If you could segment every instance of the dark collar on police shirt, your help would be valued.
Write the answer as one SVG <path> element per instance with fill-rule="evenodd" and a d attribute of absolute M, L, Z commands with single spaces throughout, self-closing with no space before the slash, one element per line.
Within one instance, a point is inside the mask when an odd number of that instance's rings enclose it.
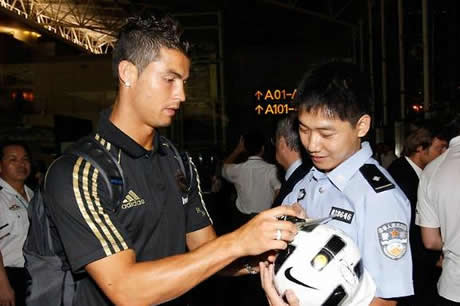
<path fill-rule="evenodd" d="M 160 141 L 160 136 L 158 131 L 156 129 L 155 131 L 153 143 L 153 150 L 149 151 L 144 148 L 127 135 L 112 123 L 109 119 L 110 113 L 111 115 L 112 108 L 108 108 L 101 112 L 101 113 L 98 125 L 98 133 L 106 140 L 122 150 L 127 154 L 134 158 L 138 158 L 146 155 L 151 156 L 156 153 L 165 154 L 164 150 L 161 148 Z"/>

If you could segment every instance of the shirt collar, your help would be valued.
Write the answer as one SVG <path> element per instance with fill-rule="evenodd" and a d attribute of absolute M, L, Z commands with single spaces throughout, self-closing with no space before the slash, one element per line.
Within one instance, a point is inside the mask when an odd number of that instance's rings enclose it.
<path fill-rule="evenodd" d="M 410 165 L 414 170 L 419 178 L 420 178 L 420 176 L 423 170 L 408 157 L 406 156 L 403 157 L 408 161 L 408 162 Z"/>
<path fill-rule="evenodd" d="M 255 155 L 254 156 L 250 156 L 249 155 L 248 160 L 263 160 L 263 158 L 259 156 Z"/>
<path fill-rule="evenodd" d="M 15 189 L 9 184 L 4 180 L 1 177 L 0 180 L 0 186 L 4 188 L 2 189 L 11 193 L 17 193 Z"/>
<path fill-rule="evenodd" d="M 460 136 L 455 136 L 457 137 L 452 138 L 449 143 L 449 147 L 459 145 L 460 143 Z"/>
<path fill-rule="evenodd" d="M 33 191 L 26 185 L 24 185 L 25 191 L 27 195 L 28 199 L 28 200 L 23 198 L 21 194 L 16 191 L 11 185 L 1 178 L 0 179 L 0 186 L 2 187 L 2 191 L 9 192 L 7 193 L 13 194 L 20 197 L 22 199 L 27 202 L 30 201 L 33 196 Z"/>
<path fill-rule="evenodd" d="M 147 150 L 140 145 L 122 131 L 112 123 L 109 119 L 110 113 L 111 115 L 112 108 L 108 108 L 101 112 L 101 113 L 98 125 L 98 131 L 103 138 L 117 147 L 120 148 L 129 155 L 135 158 L 138 158 L 147 155 L 151 155 L 157 152 L 163 153 L 160 144 L 160 136 L 158 131 L 156 130 L 154 135 L 153 146 L 153 150 L 151 151 Z"/>
<path fill-rule="evenodd" d="M 298 167 L 302 164 L 302 160 L 300 159 L 298 159 L 292 163 L 288 168 L 286 171 L 285 176 L 285 177 L 286 182 L 289 178 Z"/>
<path fill-rule="evenodd" d="M 324 174 L 339 190 L 343 191 L 346 185 L 351 178 L 359 169 L 372 155 L 372 150 L 368 142 L 363 142 L 360 149 L 330 172 Z M 322 176 L 319 170 L 315 169 L 313 175 L 318 179 Z"/>

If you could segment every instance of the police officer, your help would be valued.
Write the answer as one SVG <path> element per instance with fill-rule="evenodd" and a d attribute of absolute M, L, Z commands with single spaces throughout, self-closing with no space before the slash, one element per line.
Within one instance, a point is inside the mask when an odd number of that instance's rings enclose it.
<path fill-rule="evenodd" d="M 300 203 L 310 218 L 330 216 L 336 217 L 330 224 L 343 230 L 357 243 L 361 251 L 364 266 L 376 283 L 376 294 L 370 305 L 396 305 L 396 298 L 413 294 L 411 257 L 408 239 L 408 227 L 410 220 L 410 206 L 408 200 L 385 169 L 372 158 L 372 150 L 368 142 L 361 141 L 370 129 L 371 118 L 367 111 L 369 96 L 365 89 L 365 79 L 354 65 L 338 62 L 332 62 L 320 66 L 309 72 L 299 86 L 297 99 L 298 107 L 299 131 L 301 141 L 310 156 L 314 166 L 285 199 L 284 204 Z"/>
<path fill-rule="evenodd" d="M 27 274 L 24 268 L 24 258 L 22 250 L 29 226 L 29 222 L 27 212 L 28 203 L 33 196 L 33 191 L 25 185 L 25 181 L 30 174 L 31 166 L 26 146 L 18 142 L 7 142 L 0 146 L 0 305 L 15 305 L 17 306 L 25 304 L 25 291 Z"/>

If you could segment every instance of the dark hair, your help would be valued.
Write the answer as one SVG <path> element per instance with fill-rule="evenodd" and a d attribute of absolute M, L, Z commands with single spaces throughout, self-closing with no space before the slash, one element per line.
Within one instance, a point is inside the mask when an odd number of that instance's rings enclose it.
<path fill-rule="evenodd" d="M 118 79 L 118 66 L 121 61 L 125 60 L 129 61 L 135 65 L 140 73 L 152 62 L 157 59 L 160 49 L 164 47 L 178 50 L 188 56 L 190 51 L 190 44 L 181 38 L 183 31 L 178 21 L 172 17 L 159 11 L 157 11 L 139 16 L 129 17 L 125 25 L 120 29 L 117 42 L 112 53 L 112 68 L 115 79 Z"/>
<path fill-rule="evenodd" d="M 260 153 L 265 143 L 265 138 L 263 134 L 261 132 L 257 131 L 251 131 L 245 135 L 244 138 L 244 142 L 245 148 L 248 154 L 251 155 L 256 155 Z"/>
<path fill-rule="evenodd" d="M 286 116 L 278 121 L 275 136 L 277 142 L 283 136 L 285 140 L 287 145 L 290 149 L 300 153 L 300 140 L 298 132 L 298 126 L 297 117 L 290 116 Z"/>
<path fill-rule="evenodd" d="M 319 111 L 329 118 L 338 118 L 343 121 L 348 121 L 354 125 L 362 115 L 369 113 L 369 107 L 371 99 L 369 88 L 369 81 L 365 75 L 359 71 L 359 67 L 353 64 L 337 61 L 332 61 L 314 68 L 307 73 L 299 85 L 297 90 L 297 94 L 295 99 L 299 112 L 304 111 Z"/>
<path fill-rule="evenodd" d="M 4 156 L 4 152 L 7 147 L 12 146 L 19 146 L 23 147 L 23 148 L 29 157 L 31 156 L 29 148 L 26 143 L 25 143 L 21 141 L 11 140 L 5 140 L 0 143 L 0 160 L 2 160 Z"/>
<path fill-rule="evenodd" d="M 417 148 L 420 146 L 425 149 L 431 146 L 434 137 L 431 131 L 426 128 L 422 127 L 416 129 L 410 133 L 408 135 L 405 140 L 403 152 L 405 156 L 410 156 L 417 152 Z"/>

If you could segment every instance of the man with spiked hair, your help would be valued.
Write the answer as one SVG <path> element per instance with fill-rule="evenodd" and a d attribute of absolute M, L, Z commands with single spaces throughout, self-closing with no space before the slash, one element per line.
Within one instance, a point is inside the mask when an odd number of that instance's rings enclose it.
<path fill-rule="evenodd" d="M 118 41 L 113 51 L 113 69 L 119 88 L 113 107 L 102 113 L 96 137 L 117 160 L 124 172 L 128 192 L 122 207 L 112 208 L 107 189 L 95 166 L 80 157 L 67 155 L 55 162 L 48 172 L 45 189 L 49 200 L 49 210 L 73 272 L 80 278 L 73 305 L 155 305 L 159 304 L 184 305 L 177 298 L 213 274 L 219 271 L 240 257 L 260 254 L 269 250 L 286 248 L 288 241 L 292 240 L 297 230 L 291 222 L 277 220 L 279 215 L 298 215 L 299 211 L 284 206 L 263 213 L 232 233 L 217 238 L 203 200 L 197 178 L 193 180 L 187 199 L 183 198 L 175 176 L 178 169 L 177 162 L 158 133 L 158 128 L 169 126 L 185 99 L 185 84 L 189 76 L 190 64 L 189 44 L 182 39 L 180 26 L 172 17 L 159 13 L 146 16 L 129 18 L 127 24 L 121 29 Z M 249 269 L 240 269 L 237 274 L 247 273 Z"/>

